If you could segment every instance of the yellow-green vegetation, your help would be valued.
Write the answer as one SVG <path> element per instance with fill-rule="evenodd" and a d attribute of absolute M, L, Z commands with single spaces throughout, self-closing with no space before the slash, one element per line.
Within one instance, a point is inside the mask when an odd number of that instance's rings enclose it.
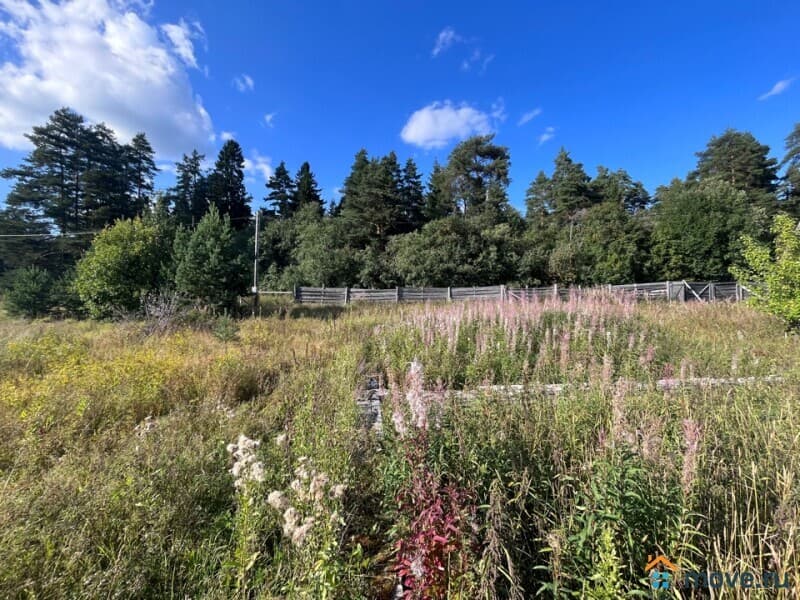
<path fill-rule="evenodd" d="M 776 571 L 788 590 L 727 590 L 731 596 L 796 598 L 800 590 L 800 445 L 796 433 L 800 410 L 800 339 L 785 334 L 781 322 L 742 305 L 637 305 L 600 295 L 557 303 L 486 303 L 346 309 L 285 308 L 272 317 L 179 326 L 154 335 L 146 322 L 104 323 L 0 320 L 0 597 L 390 598 L 401 581 L 409 598 L 641 597 L 649 595 L 647 556 L 663 553 L 681 567 L 736 572 Z M 356 402 L 372 376 L 389 385 L 382 402 L 383 436 L 363 428 Z M 780 374 L 784 380 L 731 387 L 684 387 L 663 392 L 651 384 L 663 378 L 767 376 Z M 543 393 L 538 383 L 569 383 L 558 396 Z M 527 384 L 514 396 L 485 384 Z M 456 398 L 455 390 L 474 393 L 470 401 Z"/>

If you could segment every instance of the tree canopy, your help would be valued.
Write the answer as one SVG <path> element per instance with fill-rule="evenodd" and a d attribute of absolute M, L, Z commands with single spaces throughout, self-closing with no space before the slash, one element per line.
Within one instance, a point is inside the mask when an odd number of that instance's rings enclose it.
<path fill-rule="evenodd" d="M 800 123 L 788 134 L 780 163 L 751 133 L 730 129 L 710 139 L 691 172 L 650 194 L 625 168 L 598 165 L 594 177 L 564 147 L 556 153 L 551 168 L 533 173 L 524 198 L 524 217 L 509 197 L 511 153 L 496 141 L 494 135 L 475 135 L 455 145 L 443 163 L 435 160 L 425 176 L 414 159 L 393 152 L 374 156 L 363 148 L 356 153 L 336 198 L 326 199 L 308 160 L 292 168 L 281 160 L 267 179 L 258 260 L 263 286 L 285 289 L 298 285 L 383 287 L 397 285 L 598 284 L 670 279 L 727 279 L 758 243 L 764 247 L 784 231 L 769 227 L 775 213 L 800 214 Z M 93 124 L 64 107 L 28 135 L 33 148 L 18 165 L 1 171 L 12 183 L 0 220 L 0 286 L 15 286 L 23 294 L 57 284 L 71 290 L 71 270 L 78 261 L 76 285 L 87 308 L 97 317 L 136 308 L 141 293 L 159 286 L 173 287 L 194 300 L 222 308 L 247 289 L 253 245 L 252 199 L 246 188 L 244 152 L 236 140 L 224 141 L 212 165 L 196 150 L 187 151 L 175 165 L 175 183 L 165 190 L 156 189 L 156 155 L 143 132 L 123 144 L 103 123 Z"/>

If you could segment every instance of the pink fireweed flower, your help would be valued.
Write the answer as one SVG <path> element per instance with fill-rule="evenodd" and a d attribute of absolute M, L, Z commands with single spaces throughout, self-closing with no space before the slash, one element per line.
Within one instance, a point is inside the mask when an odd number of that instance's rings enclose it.
<path fill-rule="evenodd" d="M 569 331 L 565 331 L 562 335 L 560 345 L 560 366 L 562 373 L 566 371 L 569 365 L 570 343 L 571 335 Z"/>
<path fill-rule="evenodd" d="M 646 348 L 645 352 L 640 355 L 639 360 L 640 365 L 645 366 L 650 365 L 653 361 L 655 357 L 655 346 L 650 345 Z"/>

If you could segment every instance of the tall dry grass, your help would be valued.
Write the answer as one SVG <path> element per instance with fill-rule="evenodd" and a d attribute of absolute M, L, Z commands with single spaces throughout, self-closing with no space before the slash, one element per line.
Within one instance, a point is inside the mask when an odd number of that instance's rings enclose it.
<path fill-rule="evenodd" d="M 0 321 L 0 592 L 3 597 L 389 598 L 402 580 L 407 597 L 500 598 L 559 597 L 615 598 L 648 595 L 646 556 L 663 552 L 686 569 L 774 571 L 789 577 L 790 590 L 723 590 L 723 597 L 798 597 L 798 536 L 797 338 L 786 337 L 777 323 L 742 306 L 641 305 L 592 293 L 561 303 L 489 303 L 353 308 L 342 311 L 304 309 L 304 317 L 287 309 L 271 317 L 155 331 L 143 323 L 36 322 Z M 783 374 L 786 381 L 746 387 L 661 391 L 627 385 L 669 377 Z M 383 437 L 362 429 L 354 398 L 373 375 L 392 384 L 384 402 Z M 538 383 L 581 383 L 556 396 L 543 393 Z M 524 384 L 513 397 L 486 384 Z M 476 391 L 469 403 L 448 392 L 465 389 Z"/>

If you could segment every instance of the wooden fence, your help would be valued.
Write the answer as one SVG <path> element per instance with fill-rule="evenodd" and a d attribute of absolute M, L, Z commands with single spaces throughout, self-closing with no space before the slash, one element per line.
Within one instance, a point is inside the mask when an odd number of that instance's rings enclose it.
<path fill-rule="evenodd" d="M 554 298 L 567 299 L 573 291 L 585 289 L 603 289 L 611 293 L 628 294 L 639 300 L 661 300 L 681 302 L 692 301 L 742 301 L 750 294 L 746 287 L 734 282 L 691 282 L 683 280 L 649 283 L 597 286 L 593 288 L 585 288 L 556 285 L 542 287 L 486 286 L 464 287 L 400 287 L 385 289 L 370 289 L 343 287 L 328 288 L 322 287 L 297 287 L 291 292 L 280 292 L 292 295 L 295 302 L 306 304 L 330 304 L 341 305 L 360 302 L 381 303 L 482 300 L 530 300 L 538 298 Z M 277 293 L 268 291 L 258 293 Z"/>

